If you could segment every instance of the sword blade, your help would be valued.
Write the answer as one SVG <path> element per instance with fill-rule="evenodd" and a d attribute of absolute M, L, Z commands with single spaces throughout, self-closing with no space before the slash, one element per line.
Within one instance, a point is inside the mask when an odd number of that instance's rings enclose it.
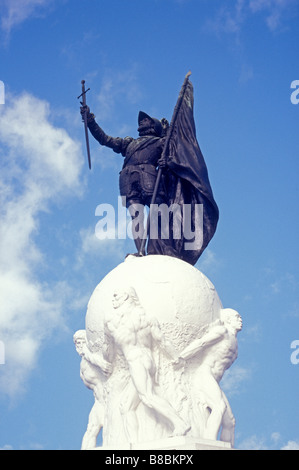
<path fill-rule="evenodd" d="M 83 118 L 85 133 L 86 144 L 88 161 L 89 169 L 91 169 L 91 158 L 90 153 L 89 138 L 87 122 L 87 112 L 85 111 Z M 77 98 L 79 99 L 82 95 L 83 105 L 84 106 L 86 106 L 86 94 L 90 89 L 89 87 L 86 91 L 85 88 L 85 80 L 83 80 L 81 81 L 82 87 L 82 94 Z"/>
<path fill-rule="evenodd" d="M 91 158 L 90 154 L 89 137 L 88 132 L 87 119 L 86 112 L 84 115 L 84 121 L 85 135 L 86 141 L 87 153 L 89 169 L 91 169 Z"/>

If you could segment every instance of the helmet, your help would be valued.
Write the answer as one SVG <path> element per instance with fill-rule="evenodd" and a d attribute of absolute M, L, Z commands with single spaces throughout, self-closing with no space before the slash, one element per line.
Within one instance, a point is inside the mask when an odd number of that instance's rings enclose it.
<path fill-rule="evenodd" d="M 162 126 L 161 122 L 157 119 L 150 116 L 144 112 L 142 111 L 140 111 L 138 117 L 138 125 L 140 126 L 141 121 L 146 118 L 150 120 L 152 123 L 152 124 L 151 128 L 154 129 L 155 134 L 160 137 L 161 137 L 163 129 Z"/>

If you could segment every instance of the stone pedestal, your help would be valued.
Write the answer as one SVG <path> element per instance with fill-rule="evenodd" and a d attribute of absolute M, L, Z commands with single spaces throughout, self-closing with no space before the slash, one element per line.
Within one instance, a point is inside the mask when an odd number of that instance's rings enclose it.
<path fill-rule="evenodd" d="M 212 440 L 202 439 L 189 438 L 185 436 L 177 437 L 163 439 L 159 440 L 145 443 L 133 444 L 129 444 L 120 448 L 115 447 L 97 447 L 95 450 L 109 451 L 114 450 L 114 451 L 121 450 L 135 450 L 136 452 L 142 450 L 148 451 L 175 450 L 183 451 L 192 450 L 233 450 L 231 444 L 226 442 Z"/>

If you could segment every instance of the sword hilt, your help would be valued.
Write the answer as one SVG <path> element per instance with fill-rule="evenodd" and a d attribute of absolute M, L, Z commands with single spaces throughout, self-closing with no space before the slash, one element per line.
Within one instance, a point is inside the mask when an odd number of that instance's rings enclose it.
<path fill-rule="evenodd" d="M 82 97 L 83 95 L 83 101 L 85 101 L 84 98 L 85 100 L 85 95 L 90 89 L 89 87 L 86 91 L 85 88 L 85 80 L 83 80 L 81 81 L 82 87 L 82 93 L 76 98 L 78 99 Z M 86 104 L 85 102 L 84 105 Z"/>

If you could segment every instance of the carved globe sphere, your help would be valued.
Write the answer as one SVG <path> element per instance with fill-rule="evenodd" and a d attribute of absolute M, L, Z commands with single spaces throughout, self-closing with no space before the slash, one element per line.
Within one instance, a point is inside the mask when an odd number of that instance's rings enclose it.
<path fill-rule="evenodd" d="M 182 325 L 190 325 L 194 332 L 219 318 L 222 305 L 214 286 L 208 278 L 198 269 L 186 262 L 176 258 L 159 255 L 149 255 L 144 257 L 138 257 L 130 256 L 107 275 L 96 287 L 89 301 L 86 317 L 86 327 L 87 339 L 92 343 L 96 342 L 103 333 L 103 323 L 108 316 L 113 315 L 113 307 L 112 302 L 114 291 L 134 287 L 141 304 L 147 314 L 157 319 L 160 324 L 169 324 L 178 323 Z"/>

